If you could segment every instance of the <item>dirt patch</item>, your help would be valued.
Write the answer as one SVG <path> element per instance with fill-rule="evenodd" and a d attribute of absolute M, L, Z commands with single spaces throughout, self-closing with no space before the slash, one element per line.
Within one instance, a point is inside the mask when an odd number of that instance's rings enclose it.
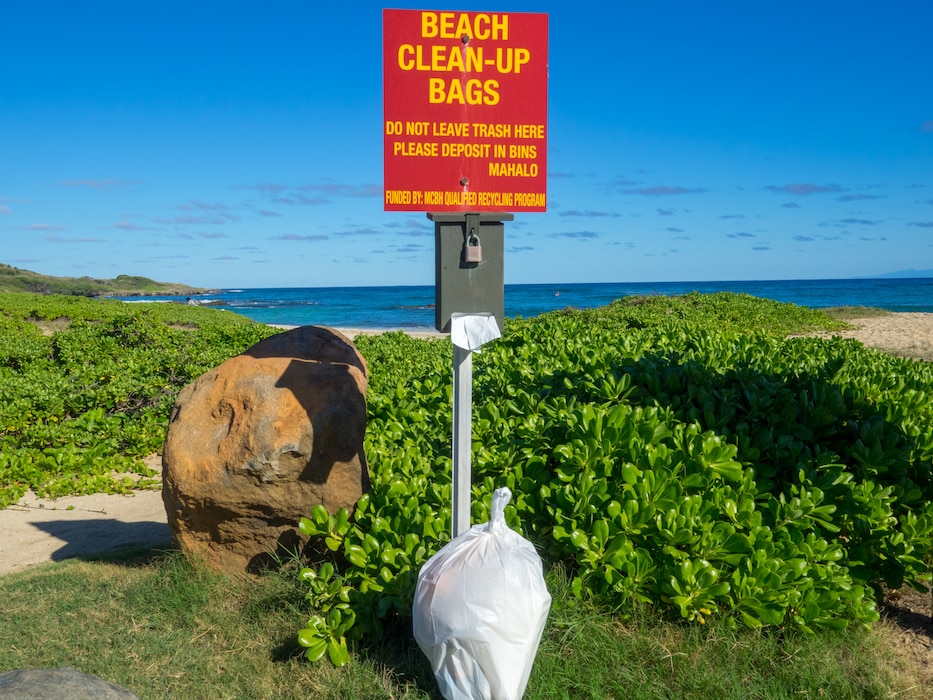
<path fill-rule="evenodd" d="M 38 327 L 44 336 L 50 336 L 59 331 L 67 329 L 71 323 L 71 319 L 67 317 L 60 317 L 53 320 L 32 318 L 26 320 Z"/>
<path fill-rule="evenodd" d="M 901 673 L 911 679 L 910 684 L 926 691 L 921 697 L 933 697 L 933 594 L 929 591 L 919 591 L 909 588 L 888 593 L 881 608 L 882 619 L 880 626 Z"/>

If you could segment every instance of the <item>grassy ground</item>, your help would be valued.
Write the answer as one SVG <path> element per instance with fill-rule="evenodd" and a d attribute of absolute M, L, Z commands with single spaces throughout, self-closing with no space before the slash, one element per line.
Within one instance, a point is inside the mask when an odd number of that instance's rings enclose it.
<path fill-rule="evenodd" d="M 136 552 L 115 559 L 91 561 L 73 560 L 39 567 L 0 578 L 0 673 L 20 667 L 70 666 L 125 686 L 144 698 L 251 698 L 439 698 L 429 666 L 414 643 L 407 625 L 398 625 L 385 642 L 355 645 L 352 664 L 341 669 L 304 661 L 294 633 L 305 612 L 300 591 L 288 570 L 253 581 L 233 581 L 188 563 L 175 552 Z M 530 698 L 720 699 L 823 698 L 928 698 L 930 693 L 898 667 L 882 632 L 861 630 L 792 638 L 716 627 L 686 627 L 661 621 L 648 610 L 614 616 L 573 599 L 559 570 L 547 576 L 554 602 L 526 695 Z"/>
<path fill-rule="evenodd" d="M 841 307 L 832 307 L 823 310 L 826 314 L 839 321 L 848 322 L 854 319 L 871 318 L 888 316 L 892 313 L 883 309 L 873 307 L 853 306 L 843 306 Z"/>

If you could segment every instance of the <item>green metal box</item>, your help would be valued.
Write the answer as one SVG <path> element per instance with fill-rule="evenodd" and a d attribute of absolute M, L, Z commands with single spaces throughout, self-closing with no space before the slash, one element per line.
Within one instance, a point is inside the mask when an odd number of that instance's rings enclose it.
<path fill-rule="evenodd" d="M 504 222 L 514 220 L 513 214 L 493 213 L 427 213 L 428 218 L 435 223 L 435 293 L 436 297 L 435 326 L 439 332 L 449 333 L 451 313 L 493 313 L 501 331 L 504 320 Z M 481 247 L 481 251 L 466 249 L 475 243 L 474 235 Z M 481 257 L 478 262 L 467 262 L 467 259 Z"/>

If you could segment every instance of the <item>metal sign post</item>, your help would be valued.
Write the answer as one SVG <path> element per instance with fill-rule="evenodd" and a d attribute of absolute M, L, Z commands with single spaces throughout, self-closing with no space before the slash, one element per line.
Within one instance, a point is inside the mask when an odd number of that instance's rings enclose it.
<path fill-rule="evenodd" d="M 495 324 L 496 332 L 492 337 L 498 337 L 504 322 L 504 222 L 513 220 L 513 214 L 463 213 L 427 213 L 428 218 L 435 223 L 435 283 L 436 297 L 435 326 L 440 332 L 452 333 L 453 353 L 452 490 L 452 536 L 456 537 L 470 529 L 471 472 L 472 354 L 485 341 L 474 336 L 467 342 L 457 337 L 456 318 L 466 315 L 478 323 L 484 317 Z M 475 251 L 474 238 L 482 241 L 481 251 Z"/>
<path fill-rule="evenodd" d="M 470 530 L 471 477 L 472 403 L 472 351 L 454 345 L 453 373 L 452 474 L 452 538 Z"/>

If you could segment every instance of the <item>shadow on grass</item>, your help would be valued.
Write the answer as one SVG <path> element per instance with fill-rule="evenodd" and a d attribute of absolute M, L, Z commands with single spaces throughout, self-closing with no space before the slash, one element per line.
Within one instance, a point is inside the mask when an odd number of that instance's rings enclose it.
<path fill-rule="evenodd" d="M 410 619 L 397 619 L 385 623 L 385 633 L 381 640 L 365 641 L 358 642 L 355 649 L 357 655 L 372 665 L 377 674 L 391 676 L 400 684 L 409 684 L 431 698 L 442 699 L 429 663 L 414 640 Z"/>
<path fill-rule="evenodd" d="M 111 564 L 134 568 L 150 567 L 155 566 L 167 557 L 180 556 L 180 551 L 169 541 L 154 545 L 139 545 L 135 544 L 121 545 L 107 551 L 96 553 L 90 553 L 74 557 L 84 562 Z"/>
<path fill-rule="evenodd" d="M 926 638 L 933 642 L 933 591 L 922 592 L 905 586 L 903 589 L 888 593 L 880 607 L 880 611 L 883 616 L 893 621 L 900 629 Z"/>
<path fill-rule="evenodd" d="M 363 639 L 351 643 L 354 659 L 351 663 L 367 666 L 377 678 L 391 679 L 391 685 L 398 687 L 410 687 L 429 698 L 441 700 L 429 663 L 418 647 L 412 634 L 411 619 L 394 618 L 383 622 L 383 634 L 381 639 Z M 277 570 L 267 570 L 260 580 L 265 582 L 264 593 L 250 601 L 246 616 L 258 616 L 273 609 L 292 611 L 296 624 L 294 630 L 276 636 L 272 644 L 270 659 L 275 663 L 306 662 L 305 657 L 306 649 L 298 643 L 298 626 L 310 613 L 304 598 L 290 578 L 293 574 L 287 570 L 297 564 L 294 560 L 283 565 Z M 328 664 L 326 658 L 319 663 Z"/>
<path fill-rule="evenodd" d="M 139 548 L 161 546 L 169 546 L 171 537 L 167 524 L 157 522 L 124 522 L 114 519 L 91 519 L 89 520 L 61 520 L 30 523 L 36 528 L 66 543 L 51 554 L 51 560 L 58 561 L 73 558 L 94 558 L 118 548 Z"/>

